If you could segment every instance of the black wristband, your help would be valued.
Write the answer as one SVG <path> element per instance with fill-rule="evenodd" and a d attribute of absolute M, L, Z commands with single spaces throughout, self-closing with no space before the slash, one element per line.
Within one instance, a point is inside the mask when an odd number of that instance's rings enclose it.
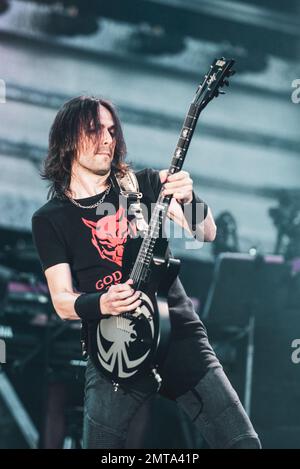
<path fill-rule="evenodd" d="M 103 293 L 84 293 L 77 297 L 74 304 L 74 308 L 77 315 L 84 321 L 91 321 L 98 320 L 104 317 L 101 312 L 100 305 L 100 298 Z"/>

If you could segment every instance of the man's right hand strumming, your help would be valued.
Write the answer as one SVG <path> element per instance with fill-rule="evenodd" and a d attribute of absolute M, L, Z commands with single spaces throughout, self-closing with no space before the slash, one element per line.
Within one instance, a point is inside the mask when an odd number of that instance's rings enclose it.
<path fill-rule="evenodd" d="M 134 310 L 141 305 L 141 301 L 139 298 L 142 292 L 136 291 L 132 288 L 133 279 L 128 279 L 125 283 L 121 283 L 113 285 L 111 285 L 107 292 L 100 296 L 100 308 L 102 314 L 117 315 L 126 312 Z"/>

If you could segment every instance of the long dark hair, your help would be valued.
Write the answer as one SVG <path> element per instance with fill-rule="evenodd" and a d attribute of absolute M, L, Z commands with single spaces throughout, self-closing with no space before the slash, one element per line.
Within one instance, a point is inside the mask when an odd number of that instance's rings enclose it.
<path fill-rule="evenodd" d="M 96 134 L 101 128 L 99 106 L 101 105 L 107 108 L 112 115 L 115 127 L 115 133 L 116 143 L 112 165 L 112 170 L 117 174 L 124 175 L 129 168 L 129 164 L 125 163 L 126 151 L 126 145 L 124 139 L 120 121 L 115 109 L 111 102 L 106 100 L 90 96 L 80 96 L 71 99 L 62 105 L 55 118 L 49 133 L 49 144 L 48 153 L 43 164 L 40 174 L 43 179 L 50 181 L 50 185 L 47 199 L 55 197 L 65 198 L 65 192 L 69 189 L 71 178 L 71 169 L 73 160 L 76 158 L 84 134 L 88 135 L 91 125 L 96 129 Z"/>

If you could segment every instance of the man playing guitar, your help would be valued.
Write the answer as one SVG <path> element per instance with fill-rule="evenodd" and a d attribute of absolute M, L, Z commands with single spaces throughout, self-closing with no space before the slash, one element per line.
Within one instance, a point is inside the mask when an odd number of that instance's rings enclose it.
<path fill-rule="evenodd" d="M 51 183 L 48 202 L 35 212 L 32 218 L 33 236 L 46 278 L 54 307 L 58 315 L 64 320 L 82 320 L 89 323 L 106 316 L 113 317 L 137 309 L 141 304 L 141 292 L 135 289 L 131 279 L 125 281 L 122 277 L 122 260 L 124 248 L 128 239 L 134 231 L 134 226 L 121 210 L 118 204 L 118 188 L 114 183 L 113 175 L 126 173 L 131 168 L 125 162 L 126 148 L 118 115 L 110 102 L 92 97 L 80 96 L 65 103 L 56 116 L 50 132 L 48 154 L 43 167 L 42 177 Z M 178 277 L 169 288 L 168 302 L 171 325 L 171 337 L 167 355 L 160 372 L 163 381 L 159 391 L 164 396 L 176 401 L 190 417 L 211 448 L 260 448 L 260 442 L 239 400 L 209 343 L 204 325 L 199 318 Z M 129 424 L 140 406 L 157 391 L 157 382 L 150 373 L 146 373 L 130 384 L 122 383 L 116 391 L 110 379 L 89 359 L 86 372 L 83 439 L 84 448 L 124 448 Z M 158 171 L 148 168 L 135 173 L 142 195 L 142 200 L 148 207 L 156 201 L 163 184 L 165 195 L 172 195 L 168 215 L 171 219 L 188 230 L 190 225 L 183 213 L 183 206 L 202 202 L 203 218 L 198 225 L 198 231 L 206 242 L 214 241 L 216 229 L 211 210 L 193 191 L 193 182 L 188 172 L 180 171 L 167 177 L 167 170 Z M 115 215 L 97 215 L 96 211 L 102 203 L 109 203 L 115 207 Z M 108 216 L 114 217 L 115 225 L 107 224 Z"/>

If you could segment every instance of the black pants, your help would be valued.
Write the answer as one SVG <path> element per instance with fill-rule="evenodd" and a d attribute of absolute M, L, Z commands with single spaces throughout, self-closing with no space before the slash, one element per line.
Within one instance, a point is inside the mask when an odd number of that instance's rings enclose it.
<path fill-rule="evenodd" d="M 194 356 L 194 360 L 190 360 L 185 363 L 179 343 L 173 343 L 174 352 L 170 356 L 166 369 L 171 368 L 170 359 L 173 364 L 172 372 L 166 375 L 165 383 L 162 389 L 163 395 L 172 398 L 182 408 L 194 423 L 202 436 L 211 448 L 260 448 L 260 443 L 256 433 L 236 394 L 217 359 L 207 366 L 203 373 L 203 361 L 198 367 L 199 356 Z M 103 448 L 107 449 L 124 448 L 130 423 L 140 406 L 157 392 L 157 384 L 151 375 L 143 377 L 130 387 L 120 387 L 116 393 L 113 388 L 111 381 L 98 372 L 89 360 L 86 373 L 83 442 L 84 448 Z"/>

